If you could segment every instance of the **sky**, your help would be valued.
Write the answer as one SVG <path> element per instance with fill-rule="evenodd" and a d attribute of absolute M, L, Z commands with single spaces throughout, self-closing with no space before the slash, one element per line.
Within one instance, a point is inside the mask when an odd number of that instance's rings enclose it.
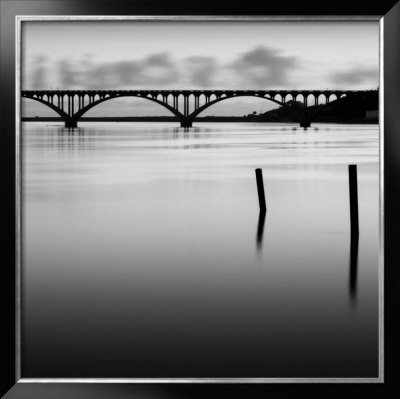
<path fill-rule="evenodd" d="M 22 25 L 22 89 L 258 89 L 377 89 L 379 82 L 379 22 L 288 22 L 195 22 L 133 21 L 25 21 Z M 130 98 L 107 101 L 87 113 L 86 116 L 115 116 L 170 115 L 169 111 L 147 100 Z M 243 98 L 224 101 L 208 109 L 202 115 L 242 115 L 253 111 L 262 112 L 277 107 L 272 102 L 251 98 Z M 46 115 L 56 115 L 53 111 L 31 100 L 23 99 L 23 116 Z"/>

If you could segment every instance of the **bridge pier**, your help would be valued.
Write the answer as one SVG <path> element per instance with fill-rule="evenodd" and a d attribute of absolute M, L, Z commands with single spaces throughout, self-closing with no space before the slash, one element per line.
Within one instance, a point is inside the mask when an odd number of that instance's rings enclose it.
<path fill-rule="evenodd" d="M 306 128 L 311 127 L 311 122 L 309 121 L 303 121 L 301 122 L 300 123 L 300 127 L 302 127 L 306 129 Z"/>
<path fill-rule="evenodd" d="M 73 128 L 77 127 L 77 120 L 71 119 L 70 120 L 66 120 L 65 123 L 65 127 L 68 128 Z"/>
<path fill-rule="evenodd" d="M 183 127 L 187 128 L 192 127 L 192 121 L 190 120 L 181 120 L 180 125 L 182 127 Z"/>

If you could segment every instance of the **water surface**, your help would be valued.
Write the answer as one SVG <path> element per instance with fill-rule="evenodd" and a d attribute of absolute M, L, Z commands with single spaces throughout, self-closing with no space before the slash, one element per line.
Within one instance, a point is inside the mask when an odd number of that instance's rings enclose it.
<path fill-rule="evenodd" d="M 290 124 L 202 123 L 186 132 L 172 123 L 81 123 L 79 129 L 69 130 L 55 124 L 23 123 L 22 136 L 23 162 L 23 244 L 22 377 L 378 377 L 378 284 L 379 134 L 377 125 L 315 125 L 306 131 Z M 347 164 L 357 164 L 360 223 L 359 243 L 351 248 Z M 259 220 L 255 168 L 262 168 L 268 209 L 265 220 Z"/>

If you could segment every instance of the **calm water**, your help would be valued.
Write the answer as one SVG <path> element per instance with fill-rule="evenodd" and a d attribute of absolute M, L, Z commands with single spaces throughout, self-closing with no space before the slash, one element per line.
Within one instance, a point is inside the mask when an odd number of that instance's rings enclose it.
<path fill-rule="evenodd" d="M 173 124 L 141 123 L 83 123 L 73 132 L 52 124 L 24 123 L 22 132 L 23 164 L 23 278 L 22 377 L 378 377 L 379 134 L 377 125 L 315 125 L 307 131 L 284 124 L 201 124 L 187 132 Z M 358 164 L 360 228 L 359 245 L 350 246 L 347 166 L 350 162 Z M 262 168 L 268 209 L 264 225 L 259 217 L 254 168 Z"/>

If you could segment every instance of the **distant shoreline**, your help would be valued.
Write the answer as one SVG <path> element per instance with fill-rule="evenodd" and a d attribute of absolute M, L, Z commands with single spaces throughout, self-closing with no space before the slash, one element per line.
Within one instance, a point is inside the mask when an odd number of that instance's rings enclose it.
<path fill-rule="evenodd" d="M 80 118 L 78 122 L 153 122 L 179 122 L 176 118 L 167 116 L 151 117 L 88 117 Z M 273 123 L 298 123 L 297 121 L 285 120 L 262 120 L 256 116 L 243 117 L 227 116 L 214 117 L 213 115 L 208 117 L 200 117 L 195 119 L 193 123 L 200 122 L 240 122 Z M 339 120 L 334 118 L 330 118 L 325 120 L 316 120 L 311 123 L 327 123 L 350 124 L 379 124 L 378 119 L 360 119 L 356 118 L 349 120 Z M 21 122 L 63 122 L 63 119 L 59 117 L 22 117 Z"/>

